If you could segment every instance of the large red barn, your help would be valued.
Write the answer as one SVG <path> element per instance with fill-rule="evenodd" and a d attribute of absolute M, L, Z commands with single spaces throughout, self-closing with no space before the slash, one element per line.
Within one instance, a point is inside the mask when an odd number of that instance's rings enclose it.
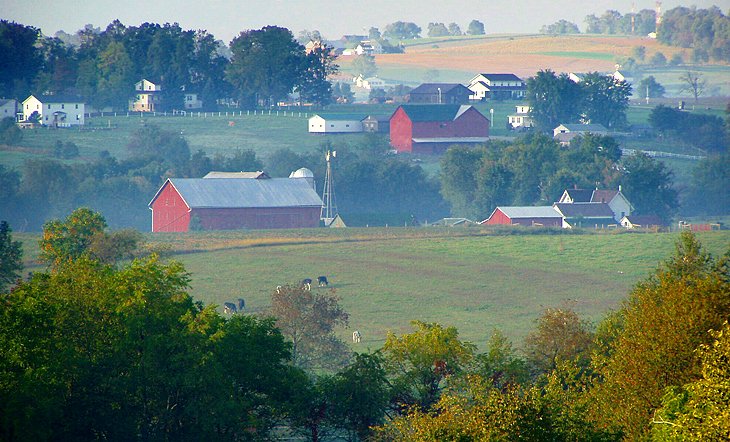
<path fill-rule="evenodd" d="M 490 225 L 510 225 L 533 226 L 538 226 L 561 227 L 563 218 L 552 206 L 502 206 L 495 208 L 489 218 L 481 222 L 481 224 Z"/>
<path fill-rule="evenodd" d="M 450 145 L 465 144 L 483 144 L 488 140 L 490 121 L 473 106 L 453 104 L 411 104 L 399 106 L 390 118 L 390 138 L 391 146 L 400 152 L 436 154 L 443 153 Z"/>
<path fill-rule="evenodd" d="M 191 230 L 191 224 L 205 230 L 297 228 L 319 227 L 322 201 L 313 188 L 310 180 L 301 178 L 269 178 L 264 175 L 257 178 L 215 178 L 185 179 L 171 178 L 166 181 L 149 204 L 152 214 L 152 232 L 185 232 Z"/>

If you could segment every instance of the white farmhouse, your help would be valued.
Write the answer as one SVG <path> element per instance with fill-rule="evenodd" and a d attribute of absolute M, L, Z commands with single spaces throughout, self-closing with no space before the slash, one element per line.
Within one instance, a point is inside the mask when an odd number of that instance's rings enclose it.
<path fill-rule="evenodd" d="M 143 79 L 135 84 L 135 96 L 129 100 L 129 105 L 128 110 L 136 112 L 156 112 L 161 103 L 161 94 L 162 89 L 161 85 L 152 82 L 146 79 Z"/>
<path fill-rule="evenodd" d="M 84 125 L 85 121 L 85 103 L 80 97 L 55 95 L 32 95 L 22 102 L 22 121 L 32 121 L 37 117 L 39 123 L 46 126 L 63 127 L 68 127 L 78 125 Z"/>

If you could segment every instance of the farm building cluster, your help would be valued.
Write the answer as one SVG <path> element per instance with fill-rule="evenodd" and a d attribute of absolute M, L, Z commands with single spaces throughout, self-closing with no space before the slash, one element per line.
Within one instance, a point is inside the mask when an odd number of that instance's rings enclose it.
<path fill-rule="evenodd" d="M 480 223 L 484 225 L 510 225 L 573 228 L 607 228 L 621 226 L 628 229 L 641 228 L 659 228 L 665 225 L 659 217 L 651 215 L 638 216 L 632 215 L 633 207 L 629 201 L 622 192 L 620 185 L 617 190 L 601 189 L 566 189 L 559 200 L 551 206 L 497 206 L 489 217 Z"/>

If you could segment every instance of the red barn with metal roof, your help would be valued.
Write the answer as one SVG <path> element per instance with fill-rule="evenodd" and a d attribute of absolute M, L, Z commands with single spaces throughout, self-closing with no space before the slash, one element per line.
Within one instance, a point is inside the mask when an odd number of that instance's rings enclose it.
<path fill-rule="evenodd" d="M 494 209 L 489 218 L 481 222 L 481 224 L 488 225 L 510 225 L 561 227 L 563 218 L 559 213 L 550 206 L 502 206 Z"/>
<path fill-rule="evenodd" d="M 171 178 L 166 181 L 149 204 L 152 214 L 152 232 L 185 232 L 196 227 L 206 230 L 246 229 L 302 228 L 319 227 L 322 201 L 313 188 L 311 181 L 303 178 L 259 178 L 217 178 L 183 179 Z"/>
<path fill-rule="evenodd" d="M 490 120 L 472 106 L 465 105 L 437 104 L 416 104 L 412 105 L 400 105 L 390 118 L 390 138 L 391 146 L 399 152 L 435 154 L 444 152 L 450 145 L 465 144 L 482 144 L 488 141 Z"/>

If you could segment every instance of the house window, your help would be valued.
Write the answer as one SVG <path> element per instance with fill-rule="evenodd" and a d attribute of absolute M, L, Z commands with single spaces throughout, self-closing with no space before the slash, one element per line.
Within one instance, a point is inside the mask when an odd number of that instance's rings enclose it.
<path fill-rule="evenodd" d="M 51 104 L 48 104 L 48 109 L 51 109 Z"/>
<path fill-rule="evenodd" d="M 78 113 L 76 116 L 76 120 L 79 121 L 80 121 L 80 116 Z"/>
<path fill-rule="evenodd" d="M 78 104 L 76 104 L 75 107 L 75 109 L 78 109 Z"/>

